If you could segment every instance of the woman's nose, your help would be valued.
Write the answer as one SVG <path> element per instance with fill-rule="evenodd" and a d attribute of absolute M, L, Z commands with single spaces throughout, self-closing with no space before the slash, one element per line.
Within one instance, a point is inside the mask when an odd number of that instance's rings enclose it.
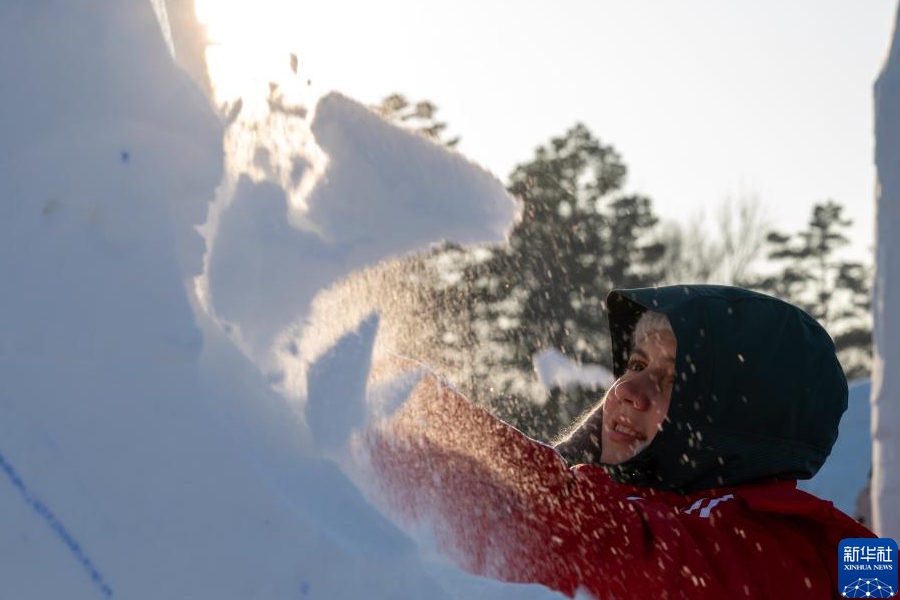
<path fill-rule="evenodd" d="M 644 411 L 648 409 L 651 403 L 649 395 L 654 384 L 649 377 L 639 375 L 625 380 L 621 380 L 617 383 L 614 393 L 619 401 L 632 404 L 636 411 Z"/>

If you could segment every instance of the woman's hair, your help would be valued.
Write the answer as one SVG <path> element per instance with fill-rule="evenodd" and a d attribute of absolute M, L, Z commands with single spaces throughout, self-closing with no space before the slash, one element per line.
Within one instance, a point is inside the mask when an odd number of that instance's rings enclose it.
<path fill-rule="evenodd" d="M 647 311 L 642 314 L 637 323 L 632 338 L 632 348 L 636 347 L 646 338 L 651 334 L 667 332 L 674 334 L 671 325 L 667 316 L 661 313 L 652 311 Z"/>

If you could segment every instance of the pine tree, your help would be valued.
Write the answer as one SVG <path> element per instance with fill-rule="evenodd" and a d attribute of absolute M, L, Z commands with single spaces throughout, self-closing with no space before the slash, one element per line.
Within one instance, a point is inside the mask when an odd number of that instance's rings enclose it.
<path fill-rule="evenodd" d="M 424 100 L 412 103 L 403 94 L 393 93 L 383 99 L 379 105 L 372 108 L 383 116 L 425 136 L 449 147 L 455 147 L 460 140 L 459 136 L 448 138 L 444 137 L 447 124 L 438 120 L 436 115 L 438 108 L 432 101 Z"/>
<path fill-rule="evenodd" d="M 771 232 L 767 238 L 770 248 L 768 258 L 780 267 L 775 274 L 757 281 L 754 287 L 797 304 L 822 323 L 833 337 L 838 353 L 848 377 L 853 378 L 866 375 L 871 365 L 871 269 L 859 262 L 839 258 L 840 250 L 849 244 L 847 232 L 853 221 L 843 216 L 843 206 L 830 200 L 813 206 L 807 228 L 793 235 Z"/>
<path fill-rule="evenodd" d="M 628 170 L 613 147 L 602 143 L 581 123 L 536 149 L 533 159 L 514 168 L 507 189 L 523 201 L 523 217 L 511 232 L 507 247 L 466 249 L 449 245 L 390 267 L 397 282 L 407 273 L 426 273 L 431 286 L 414 292 L 420 299 L 405 301 L 407 339 L 416 339 L 415 356 L 447 376 L 468 398 L 489 408 L 530 435 L 547 439 L 597 400 L 601 390 L 555 389 L 548 395 L 534 375 L 533 356 L 541 350 L 555 348 L 578 362 L 609 364 L 609 344 L 604 299 L 613 287 L 637 287 L 660 282 L 665 245 L 651 235 L 658 221 L 648 197 L 620 193 Z M 436 119 L 436 106 L 428 101 L 412 104 L 400 94 L 393 94 L 377 108 L 385 116 L 439 141 L 446 125 Z M 455 145 L 457 138 L 444 143 Z"/>
<path fill-rule="evenodd" d="M 581 363 L 609 363 L 608 331 L 604 300 L 611 288 L 649 285 L 659 281 L 664 246 L 649 235 L 657 223 L 649 197 L 620 194 L 628 170 L 613 147 L 600 143 L 584 125 L 579 124 L 536 150 L 533 160 L 518 166 L 510 176 L 509 191 L 523 201 L 523 218 L 511 233 L 508 247 L 494 250 L 486 260 L 473 261 L 462 270 L 460 283 L 452 292 L 468 299 L 468 336 L 448 335 L 464 340 L 473 353 L 486 348 L 479 360 L 472 360 L 483 388 L 494 390 L 477 398 L 530 434 L 547 438 L 597 399 L 598 391 L 554 390 L 548 400 L 534 378 L 532 359 L 538 351 L 554 348 Z"/>

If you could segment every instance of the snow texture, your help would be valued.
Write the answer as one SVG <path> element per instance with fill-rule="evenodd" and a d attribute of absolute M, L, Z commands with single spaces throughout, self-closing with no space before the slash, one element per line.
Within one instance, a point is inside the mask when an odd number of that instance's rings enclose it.
<path fill-rule="evenodd" d="M 880 535 L 900 539 L 900 512 L 897 508 L 900 497 L 900 479 L 897 468 L 900 457 L 900 335 L 900 322 L 895 308 L 900 306 L 900 264 L 896 261 L 900 252 L 900 239 L 897 234 L 900 229 L 900 7 L 898 7 L 894 36 L 886 63 L 875 85 L 875 111 L 876 163 L 878 178 L 876 205 L 876 271 L 873 293 L 874 333 L 875 348 L 872 381 L 872 417 L 873 455 L 872 502 L 874 531 Z"/>
<path fill-rule="evenodd" d="M 371 367 L 372 352 L 379 321 L 376 315 L 372 315 L 363 321 L 356 330 L 343 336 L 309 368 L 307 405 L 305 413 L 307 422 L 312 432 L 314 443 L 324 450 L 338 450 L 346 446 L 352 432 L 363 427 L 370 420 L 367 416 L 366 385 Z"/>
<path fill-rule="evenodd" d="M 0 597 L 23 599 L 169 598 L 266 599 L 330 598 L 558 598 L 539 586 L 510 586 L 461 573 L 380 516 L 317 443 L 337 444 L 360 419 L 359 390 L 365 388 L 366 343 L 338 345 L 342 359 L 321 362 L 314 388 L 324 415 L 309 426 L 294 404 L 287 402 L 195 294 L 193 279 L 203 271 L 206 242 L 197 232 L 223 175 L 223 126 L 193 82 L 174 63 L 148 0 L 50 0 L 37 3 L 9 2 L 0 6 L 0 80 L 6 82 L 0 111 L 0 511 Z M 217 307 L 262 340 L 302 314 L 316 291 L 357 266 L 455 236 L 465 241 L 501 239 L 517 209 L 500 184 L 463 159 L 386 125 L 351 101 L 334 96 L 319 109 L 317 120 L 332 170 L 311 199 L 313 231 L 299 231 L 288 220 L 283 191 L 247 179 L 232 207 L 250 223 L 221 223 L 228 231 L 217 239 Z M 402 387 L 372 395 L 388 405 L 404 395 Z M 350 398 L 325 398 L 329 390 L 358 393 Z M 431 192 L 454 181 L 453 192 Z M 271 262 L 284 268 L 253 272 Z M 451 212 L 434 208 L 453 200 Z"/>
<path fill-rule="evenodd" d="M 396 128 L 361 105 L 334 92 L 319 101 L 311 127 L 317 144 L 328 157 L 327 166 L 307 200 L 308 210 L 303 216 L 292 215 L 285 191 L 273 183 L 254 183 L 248 178 L 241 179 L 233 202 L 221 216 L 214 250 L 210 258 L 209 283 L 211 302 L 218 316 L 238 326 L 254 356 L 265 356 L 279 333 L 307 313 L 314 294 L 354 270 L 389 257 L 406 254 L 449 239 L 464 243 L 504 240 L 509 223 L 517 217 L 519 208 L 499 181 L 458 154 L 450 152 L 422 136 Z"/>
<path fill-rule="evenodd" d="M 871 460 L 870 406 L 869 399 L 872 387 L 870 380 L 860 380 L 850 384 L 848 404 L 848 409 L 841 419 L 838 438 L 828 459 L 816 475 L 810 480 L 798 482 L 798 487 L 815 495 L 833 502 L 837 508 L 849 515 L 855 516 L 858 493 L 867 485 Z"/>

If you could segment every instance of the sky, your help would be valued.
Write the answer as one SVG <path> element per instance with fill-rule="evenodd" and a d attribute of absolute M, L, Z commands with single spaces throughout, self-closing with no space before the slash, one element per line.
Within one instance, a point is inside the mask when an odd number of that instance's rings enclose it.
<path fill-rule="evenodd" d="M 241 40 L 244 47 L 266 48 L 280 58 L 293 51 L 313 96 L 336 90 L 370 104 L 393 92 L 436 103 L 452 134 L 461 135 L 460 151 L 505 180 L 515 165 L 529 159 L 536 147 L 581 120 L 604 142 L 617 148 L 630 169 L 628 190 L 648 194 L 663 217 L 685 220 L 715 213 L 724 201 L 758 197 L 770 224 L 790 232 L 806 224 L 812 204 L 831 198 L 848 207 L 856 251 L 863 252 L 873 247 L 874 191 L 872 85 L 886 57 L 897 0 L 804 0 L 740 3 L 709 0 L 564 1 L 559 3 L 466 0 L 444 1 L 384 0 L 378 3 L 337 0 L 304 4 L 265 0 L 248 7 L 240 2 L 198 0 L 202 17 L 221 46 Z M 266 78 L 257 67 L 253 76 Z"/>

